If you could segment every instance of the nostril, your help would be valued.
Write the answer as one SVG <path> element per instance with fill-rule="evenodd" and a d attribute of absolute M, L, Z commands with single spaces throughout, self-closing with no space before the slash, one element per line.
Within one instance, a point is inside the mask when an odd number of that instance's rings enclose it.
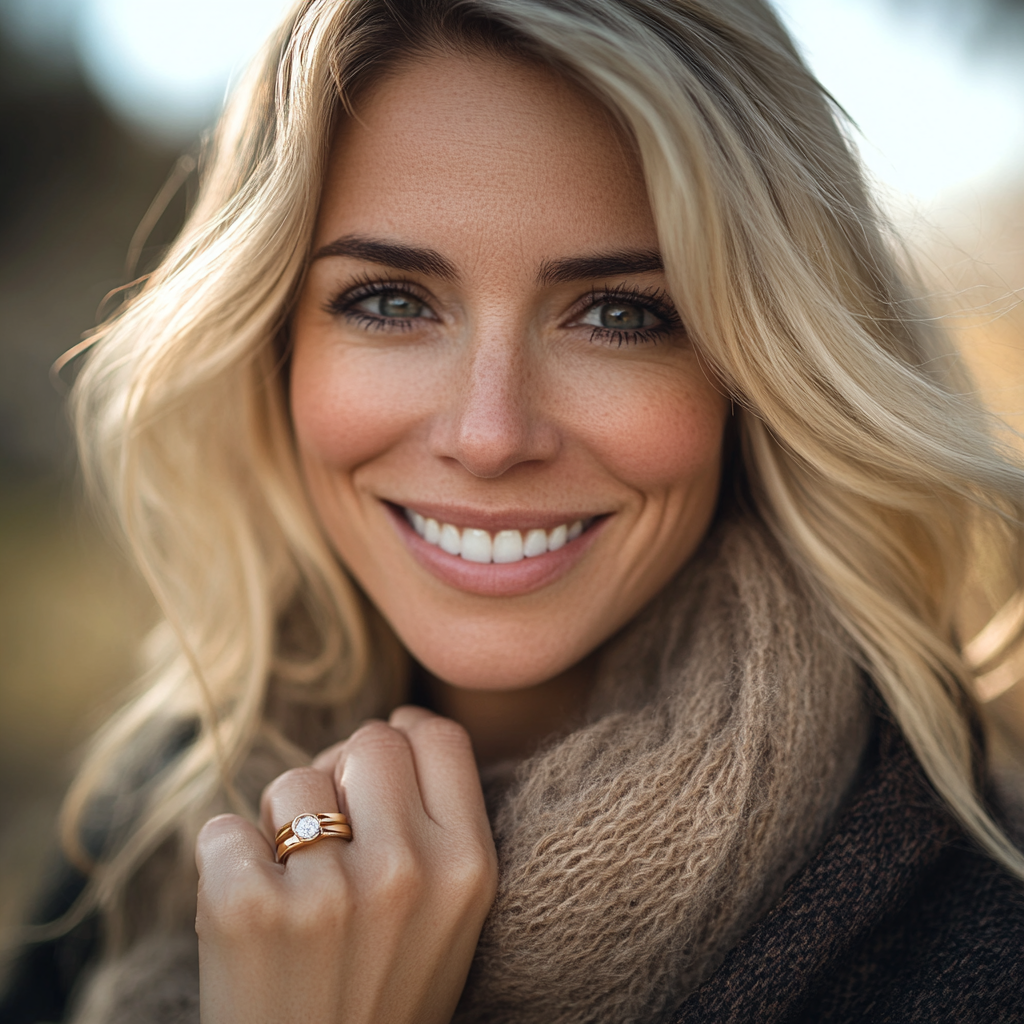
<path fill-rule="evenodd" d="M 457 462 L 473 476 L 486 479 L 498 477 L 518 463 L 550 459 L 559 446 L 547 418 L 534 372 L 526 365 L 528 357 L 521 340 L 503 328 L 488 336 L 478 336 L 467 354 L 462 374 L 453 377 L 449 394 L 450 404 L 437 419 L 431 442 L 434 454 Z"/>
<path fill-rule="evenodd" d="M 507 409 L 490 416 L 484 415 L 482 410 L 469 410 L 435 436 L 435 454 L 454 460 L 475 477 L 489 479 L 501 476 L 514 466 L 531 462 L 548 462 L 557 454 L 559 447 L 557 433 L 547 421 L 533 411 L 514 413 Z"/>

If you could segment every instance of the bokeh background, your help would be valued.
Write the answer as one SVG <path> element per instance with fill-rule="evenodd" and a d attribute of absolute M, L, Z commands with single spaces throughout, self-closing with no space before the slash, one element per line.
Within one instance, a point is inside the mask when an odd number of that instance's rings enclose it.
<path fill-rule="evenodd" d="M 61 395 L 49 378 L 50 365 L 95 323 L 105 295 L 154 263 L 180 223 L 190 195 L 189 160 L 237 73 L 287 5 L 281 0 L 0 0 L 0 928 L 23 913 L 43 863 L 38 853 L 53 837 L 56 810 L 82 743 L 132 677 L 135 648 L 156 614 L 143 586 L 81 506 Z M 1024 428 L 1024 145 L 1024 0 L 779 0 L 780 9 L 818 75 L 858 124 L 861 150 L 889 209 L 910 241 L 990 404 L 1018 428 Z M 1024 721 L 1024 687 L 1001 698 L 1004 719 Z"/>

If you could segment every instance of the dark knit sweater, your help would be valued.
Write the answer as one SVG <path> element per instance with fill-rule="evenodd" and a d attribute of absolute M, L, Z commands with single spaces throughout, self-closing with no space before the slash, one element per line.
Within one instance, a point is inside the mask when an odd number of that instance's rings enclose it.
<path fill-rule="evenodd" d="M 1024 887 L 972 846 L 935 797 L 903 739 L 893 726 L 881 721 L 866 756 L 860 780 L 826 842 L 787 886 L 780 900 L 729 954 L 711 977 L 666 1020 L 672 1024 L 752 1024 L 876 1024 L 1024 1022 Z M 67 966 L 82 964 L 80 945 L 64 950 L 58 942 L 28 954 L 0 1008 L 1 1024 L 28 1024 L 55 1019 L 68 988 Z M 196 1019 L 194 998 L 170 991 L 155 999 L 143 1024 L 155 1021 L 177 1024 Z"/>
<path fill-rule="evenodd" d="M 906 744 L 893 726 L 882 722 L 866 758 L 861 781 L 824 845 L 792 880 L 776 905 L 729 953 L 720 967 L 670 1018 L 672 1024 L 750 1024 L 824 1024 L 946 1022 L 989 1024 L 1024 1021 L 1024 886 L 975 849 L 938 802 Z"/>

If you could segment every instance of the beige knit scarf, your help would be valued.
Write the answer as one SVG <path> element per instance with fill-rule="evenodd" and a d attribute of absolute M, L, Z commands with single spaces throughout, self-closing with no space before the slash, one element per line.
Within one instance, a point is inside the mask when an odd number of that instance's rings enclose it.
<path fill-rule="evenodd" d="M 803 587 L 759 527 L 737 522 L 719 530 L 699 557 L 610 650 L 583 727 L 520 766 L 493 820 L 500 861 L 499 887 L 458 1013 L 457 1024 L 553 1024 L 650 1021 L 683 1000 L 778 896 L 784 883 L 811 853 L 852 781 L 867 736 L 867 716 L 859 676 L 841 632 Z"/>
<path fill-rule="evenodd" d="M 861 683 L 842 632 L 793 574 L 762 527 L 738 520 L 719 527 L 698 556 L 608 650 L 583 726 L 489 786 L 501 866 L 499 887 L 456 1018 L 457 1024 L 618 1024 L 656 1020 L 694 989 L 754 921 L 776 900 L 787 878 L 808 858 L 853 780 L 868 728 Z M 79 1006 L 77 1024 L 197 1024 L 198 976 L 194 933 L 152 937 L 101 969 Z"/>

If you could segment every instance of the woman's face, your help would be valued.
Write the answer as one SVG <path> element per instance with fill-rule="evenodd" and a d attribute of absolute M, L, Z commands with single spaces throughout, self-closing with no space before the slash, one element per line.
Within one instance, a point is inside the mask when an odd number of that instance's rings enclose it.
<path fill-rule="evenodd" d="M 302 466 L 317 514 L 337 553 L 418 660 L 436 676 L 459 687 L 516 689 L 545 680 L 574 665 L 628 621 L 690 557 L 706 532 L 716 503 L 727 402 L 708 379 L 668 297 L 642 173 L 629 144 L 600 104 L 546 70 L 481 57 L 445 55 L 420 60 L 377 85 L 339 132 L 331 156 L 314 242 L 315 255 L 294 318 L 290 403 Z"/>

